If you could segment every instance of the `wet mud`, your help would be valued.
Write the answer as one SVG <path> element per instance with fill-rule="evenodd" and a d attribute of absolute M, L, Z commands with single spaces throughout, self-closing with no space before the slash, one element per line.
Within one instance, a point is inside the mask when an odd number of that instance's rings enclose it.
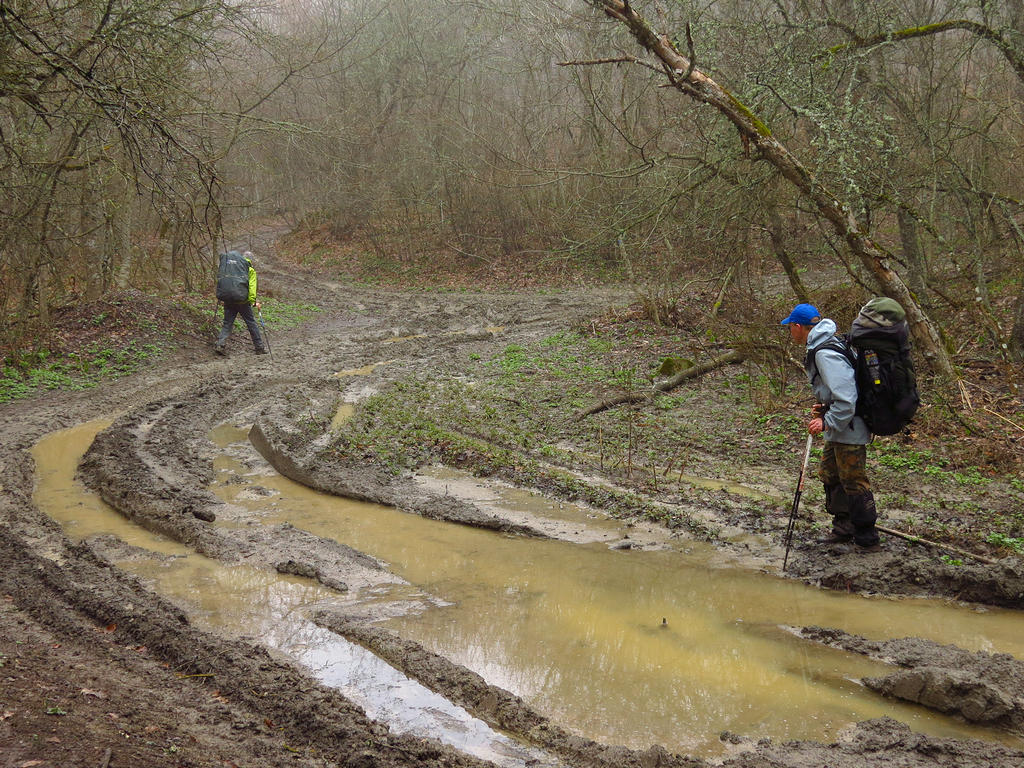
<path fill-rule="evenodd" d="M 376 560 L 341 543 L 285 525 L 249 528 L 213 524 L 232 520 L 237 512 L 208 490 L 213 475 L 210 429 L 224 421 L 252 426 L 250 440 L 279 473 L 324 492 L 392 506 L 407 512 L 521 536 L 557 536 L 539 524 L 502 518 L 469 500 L 434 492 L 408 478 L 393 478 L 366 466 L 327 463 L 317 449 L 339 404 L 405 373 L 444 375 L 452 350 L 461 346 L 483 354 L 512 340 L 538 338 L 622 298 L 593 292 L 559 296 L 421 297 L 333 287 L 322 319 L 275 340 L 275 357 L 210 359 L 208 350 L 194 350 L 153 371 L 91 393 L 46 397 L 0 410 L 0 591 L 8 608 L 0 614 L 0 651 L 16 673 L 0 684 L 6 715 L 0 722 L 0 741 L 11 746 L 8 761 L 33 759 L 31 734 L 56 722 L 53 715 L 23 703 L 43 697 L 46 670 L 67 667 L 78 690 L 103 690 L 103 717 L 84 705 L 67 711 L 47 749 L 78 753 L 81 765 L 112 765 L 472 766 L 486 763 L 435 741 L 395 735 L 342 695 L 254 641 L 224 638 L 192 627 L 187 614 L 112 564 L 132 551 L 103 537 L 73 544 L 32 502 L 34 465 L 28 449 L 42 435 L 104 415 L 121 413 L 96 439 L 80 466 L 80 478 L 121 514 L 208 557 L 311 578 L 336 591 L 402 581 Z M 740 734 L 723 734 L 728 754 L 714 762 L 653 747 L 641 751 L 593 742 L 565 731 L 521 700 L 412 642 L 351 617 L 323 613 L 319 623 L 367 647 L 483 719 L 551 752 L 562 764 L 578 766 L 851 766 L 1021 766 L 1024 752 L 987 741 L 927 737 L 888 717 L 860 723 L 834 743 L 753 741 Z M 804 638 L 887 660 L 899 668 L 891 675 L 862 681 L 882 696 L 895 696 L 1013 733 L 1022 732 L 1022 664 L 1009 657 L 930 648 L 927 641 L 869 641 L 828 629 L 806 628 Z M 905 548 L 841 559 L 798 547 L 792 573 L 824 588 L 880 594 L 923 594 L 1020 609 L 1024 598 L 1020 559 L 947 571 L 929 555 L 916 560 Z M 719 545 L 735 561 L 756 563 L 773 579 L 782 554 L 775 534 Z M 314 279 L 268 267 L 261 276 L 279 295 L 300 298 L 325 291 Z M 723 524 L 744 531 L 744 514 L 724 506 L 717 511 Z M 354 382 L 338 381 L 337 371 L 369 369 Z M 750 529 L 762 534 L 765 522 L 750 516 Z M 499 340 L 484 328 L 507 328 Z"/>
<path fill-rule="evenodd" d="M 899 669 L 888 676 L 864 678 L 863 684 L 883 695 L 910 701 L 943 713 L 957 715 L 969 722 L 986 724 L 1018 734 L 1024 733 L 1024 663 L 1007 654 L 992 654 L 985 652 L 970 652 L 952 645 L 940 645 L 932 641 L 919 638 L 906 638 L 883 641 L 873 641 L 837 630 L 818 627 L 805 627 L 798 633 L 805 638 L 884 661 Z"/>

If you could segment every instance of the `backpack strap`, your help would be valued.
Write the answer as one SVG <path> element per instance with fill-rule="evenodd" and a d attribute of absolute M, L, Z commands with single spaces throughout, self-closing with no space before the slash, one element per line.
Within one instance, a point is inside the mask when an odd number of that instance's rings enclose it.
<path fill-rule="evenodd" d="M 816 360 L 817 353 L 823 350 L 828 349 L 838 352 L 844 356 L 852 367 L 856 368 L 856 354 L 851 347 L 848 339 L 845 334 L 835 334 L 810 352 L 809 350 L 805 359 L 805 368 L 809 368 L 812 361 L 814 362 L 815 376 L 819 375 Z"/>

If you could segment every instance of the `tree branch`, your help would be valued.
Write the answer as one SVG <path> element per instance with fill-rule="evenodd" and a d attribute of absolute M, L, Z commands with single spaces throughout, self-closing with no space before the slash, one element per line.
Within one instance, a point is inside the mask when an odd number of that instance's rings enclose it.
<path fill-rule="evenodd" d="M 695 365 L 685 369 L 672 377 L 655 385 L 651 391 L 629 393 L 614 397 L 582 410 L 576 413 L 573 418 L 578 421 L 589 416 L 609 409 L 617 405 L 636 402 L 646 402 L 651 400 L 661 393 L 669 391 L 680 385 L 685 380 L 699 376 L 726 365 L 739 363 L 744 361 L 745 357 L 740 351 L 731 351 L 726 354 L 701 365 Z"/>

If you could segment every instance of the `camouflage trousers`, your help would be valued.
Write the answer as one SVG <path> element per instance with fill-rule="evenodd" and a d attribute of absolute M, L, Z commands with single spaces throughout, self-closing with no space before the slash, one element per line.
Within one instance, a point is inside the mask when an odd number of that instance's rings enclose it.
<path fill-rule="evenodd" d="M 866 446 L 825 441 L 817 476 L 825 486 L 841 485 L 848 495 L 855 495 L 871 491 L 871 484 L 866 471 Z"/>
<path fill-rule="evenodd" d="M 833 516 L 832 531 L 836 541 L 852 540 L 860 546 L 869 547 L 878 544 L 879 536 L 876 526 L 877 511 L 866 469 L 866 446 L 845 444 L 826 441 L 817 475 L 824 485 L 825 497 L 825 512 Z"/>

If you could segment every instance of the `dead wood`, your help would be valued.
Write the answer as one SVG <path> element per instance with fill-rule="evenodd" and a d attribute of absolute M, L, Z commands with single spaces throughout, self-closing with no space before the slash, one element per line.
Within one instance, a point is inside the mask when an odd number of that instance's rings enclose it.
<path fill-rule="evenodd" d="M 660 394 L 675 388 L 688 379 L 697 377 L 726 365 L 742 362 L 745 358 L 742 352 L 731 351 L 726 354 L 701 365 L 694 365 L 661 382 L 656 383 L 650 391 L 628 393 L 608 399 L 575 413 L 574 420 L 579 421 L 586 417 L 625 403 L 645 402 L 651 400 Z"/>
<path fill-rule="evenodd" d="M 920 537 L 898 531 L 881 526 L 876 525 L 877 530 L 895 536 L 899 537 L 911 542 L 944 549 L 976 560 L 983 563 L 992 564 L 998 562 L 996 559 L 976 554 L 953 546 L 927 540 Z"/>

